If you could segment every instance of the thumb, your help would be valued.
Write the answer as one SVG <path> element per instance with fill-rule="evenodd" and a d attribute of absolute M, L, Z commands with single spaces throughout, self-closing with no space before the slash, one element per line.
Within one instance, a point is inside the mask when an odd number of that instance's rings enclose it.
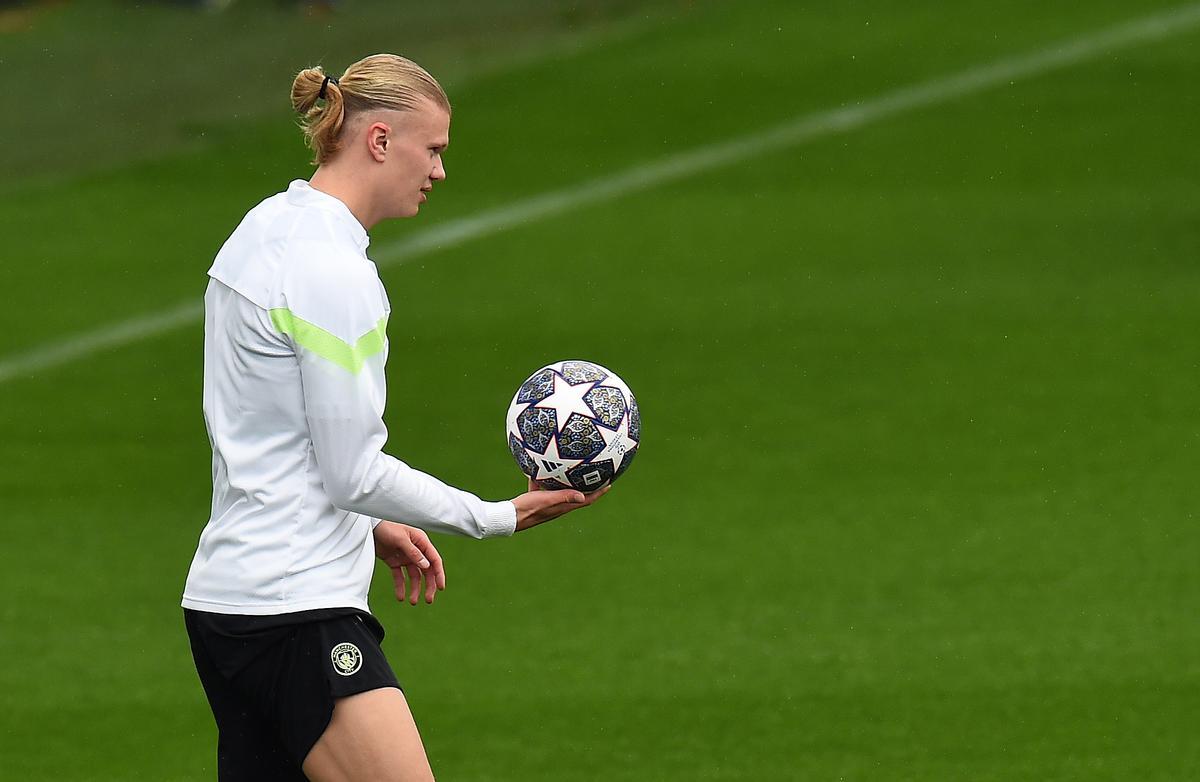
<path fill-rule="evenodd" d="M 538 493 L 543 501 L 543 505 L 547 507 L 562 504 L 582 504 L 585 500 L 583 494 L 574 490 L 555 490 L 553 491 L 546 491 Z"/>
<path fill-rule="evenodd" d="M 428 560 L 420 549 L 413 542 L 409 541 L 402 546 L 410 561 L 423 569 L 429 568 L 430 564 Z"/>

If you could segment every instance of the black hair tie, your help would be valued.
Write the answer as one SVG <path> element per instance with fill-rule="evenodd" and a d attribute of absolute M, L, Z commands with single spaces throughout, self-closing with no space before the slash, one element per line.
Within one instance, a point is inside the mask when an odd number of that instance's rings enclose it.
<path fill-rule="evenodd" d="M 326 99 L 326 91 L 327 85 L 331 82 L 335 85 L 339 85 L 339 80 L 335 77 L 325 76 L 320 89 L 318 96 L 319 99 L 324 100 Z"/>

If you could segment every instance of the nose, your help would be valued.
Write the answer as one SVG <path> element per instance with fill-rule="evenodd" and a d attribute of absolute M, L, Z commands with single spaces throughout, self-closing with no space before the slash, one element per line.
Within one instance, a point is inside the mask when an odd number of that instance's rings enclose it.
<path fill-rule="evenodd" d="M 435 161 L 434 167 L 430 175 L 430 179 L 436 181 L 441 181 L 446 179 L 446 171 L 441 157 L 439 154 Z"/>

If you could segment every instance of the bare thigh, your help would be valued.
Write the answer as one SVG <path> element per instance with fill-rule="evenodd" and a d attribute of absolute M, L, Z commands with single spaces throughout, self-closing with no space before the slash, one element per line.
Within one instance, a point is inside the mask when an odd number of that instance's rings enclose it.
<path fill-rule="evenodd" d="M 365 692 L 336 700 L 330 724 L 302 763 L 305 775 L 314 782 L 431 782 L 434 778 L 418 731 L 404 695 L 400 690 L 388 687 Z"/>

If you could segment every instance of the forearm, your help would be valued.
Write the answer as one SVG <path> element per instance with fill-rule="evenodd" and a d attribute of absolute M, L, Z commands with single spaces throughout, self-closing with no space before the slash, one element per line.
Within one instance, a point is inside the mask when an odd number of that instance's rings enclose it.
<path fill-rule="evenodd" d="M 417 470 L 380 451 L 362 457 L 362 466 L 355 477 L 332 481 L 337 488 L 330 492 L 333 503 L 339 508 L 377 518 L 396 521 L 429 531 L 456 534 L 477 538 L 512 534 L 515 528 L 516 512 L 511 502 L 485 502 L 474 495 L 449 486 L 432 476 Z"/>
<path fill-rule="evenodd" d="M 382 420 L 384 393 L 383 356 L 368 358 L 359 372 L 351 372 L 310 357 L 302 358 L 307 418 L 317 464 L 330 502 L 336 507 L 375 518 L 401 522 L 430 531 L 457 534 L 477 538 L 511 534 L 515 528 L 515 511 L 510 502 L 485 502 L 474 495 L 455 488 L 383 452 L 388 434 Z"/>

